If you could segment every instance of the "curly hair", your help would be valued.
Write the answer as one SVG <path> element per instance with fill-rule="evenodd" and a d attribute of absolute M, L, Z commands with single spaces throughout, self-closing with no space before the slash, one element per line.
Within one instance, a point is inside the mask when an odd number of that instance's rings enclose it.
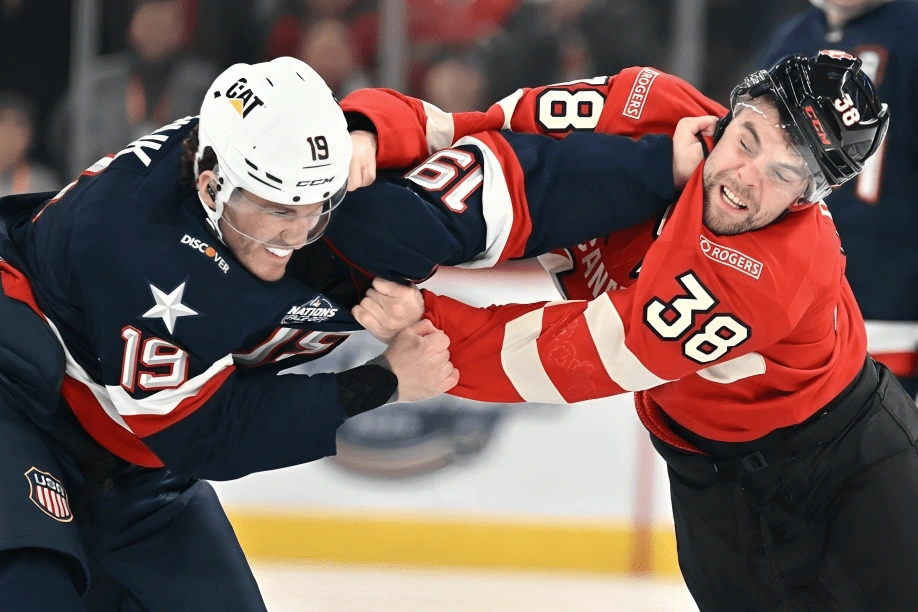
<path fill-rule="evenodd" d="M 194 171 L 194 160 L 199 146 L 198 133 L 198 127 L 196 124 L 183 141 L 183 154 L 180 161 L 179 174 L 179 182 L 180 184 L 193 190 L 197 190 L 197 176 Z M 208 146 L 205 150 L 198 167 L 199 173 L 208 170 L 213 170 L 217 163 L 217 158 L 215 153 L 212 148 Z"/>

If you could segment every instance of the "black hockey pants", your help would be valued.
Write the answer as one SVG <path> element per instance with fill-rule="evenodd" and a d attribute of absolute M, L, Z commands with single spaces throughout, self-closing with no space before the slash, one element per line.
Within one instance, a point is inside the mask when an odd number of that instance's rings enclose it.
<path fill-rule="evenodd" d="M 918 493 L 918 407 L 887 369 L 868 358 L 863 370 L 842 394 L 799 426 L 778 430 L 752 443 L 731 444 L 703 439 L 674 424 L 675 431 L 711 456 L 683 452 L 652 436 L 653 443 L 668 465 L 680 567 L 688 587 L 702 612 L 913 612 L 918 610 Z"/>

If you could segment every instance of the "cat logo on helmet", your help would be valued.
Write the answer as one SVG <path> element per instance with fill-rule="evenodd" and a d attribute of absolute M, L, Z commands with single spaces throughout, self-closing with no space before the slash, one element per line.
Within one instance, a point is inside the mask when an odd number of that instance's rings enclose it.
<path fill-rule="evenodd" d="M 235 109 L 238 114 L 244 118 L 255 108 L 259 106 L 263 106 L 264 102 L 246 85 L 248 79 L 244 78 L 240 78 L 227 89 L 226 94 L 228 101 Z"/>

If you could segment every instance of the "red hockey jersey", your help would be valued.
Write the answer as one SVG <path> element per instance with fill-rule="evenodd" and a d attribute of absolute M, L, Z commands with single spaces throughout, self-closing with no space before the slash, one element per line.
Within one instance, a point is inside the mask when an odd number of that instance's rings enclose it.
<path fill-rule="evenodd" d="M 635 390 L 641 420 L 656 434 L 677 444 L 658 409 L 701 436 L 731 442 L 754 440 L 777 428 L 800 423 L 838 394 L 862 367 L 866 352 L 865 326 L 844 275 L 845 261 L 831 216 L 823 205 L 792 213 L 766 228 L 736 236 L 715 236 L 703 226 L 702 172 L 700 168 L 668 214 L 662 219 L 542 257 L 542 262 L 557 275 L 560 288 L 574 301 L 476 308 L 426 292 L 427 316 L 451 337 L 451 357 L 462 378 L 452 393 L 477 400 L 504 402 L 576 402 Z M 393 101 L 385 120 L 367 106 L 361 109 L 380 128 L 380 163 L 409 163 L 470 130 L 499 127 L 563 136 L 573 130 L 593 130 L 636 137 L 646 133 L 672 133 L 681 117 L 726 112 L 682 81 L 649 68 L 631 68 L 612 78 L 522 90 L 483 113 L 446 115 L 424 103 L 387 94 Z"/>

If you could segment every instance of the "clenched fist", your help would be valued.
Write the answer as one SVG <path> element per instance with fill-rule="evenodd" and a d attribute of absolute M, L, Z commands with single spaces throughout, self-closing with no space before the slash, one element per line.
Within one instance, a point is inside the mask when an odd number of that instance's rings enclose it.
<path fill-rule="evenodd" d="M 421 320 L 424 313 L 424 300 L 422 294 L 416 287 L 403 285 L 376 277 L 373 284 L 359 304 L 351 310 L 355 319 L 378 339 L 388 344 L 400 331 Z"/>
<path fill-rule="evenodd" d="M 704 161 L 704 150 L 700 137 L 705 136 L 713 136 L 718 118 L 713 116 L 686 117 L 678 122 L 673 137 L 673 166 L 674 182 L 677 189 L 683 189 L 697 168 Z"/>
<path fill-rule="evenodd" d="M 351 135 L 353 151 L 349 170 L 347 191 L 352 191 L 358 188 L 370 185 L 376 179 L 376 157 L 378 145 L 377 136 L 371 132 L 356 129 Z"/>
<path fill-rule="evenodd" d="M 459 373 L 449 360 L 449 340 L 445 333 L 438 329 L 429 321 L 424 320 L 403 330 L 395 336 L 384 354 L 393 372 L 398 377 L 398 401 L 409 402 L 427 399 L 451 389 L 458 383 Z"/>

